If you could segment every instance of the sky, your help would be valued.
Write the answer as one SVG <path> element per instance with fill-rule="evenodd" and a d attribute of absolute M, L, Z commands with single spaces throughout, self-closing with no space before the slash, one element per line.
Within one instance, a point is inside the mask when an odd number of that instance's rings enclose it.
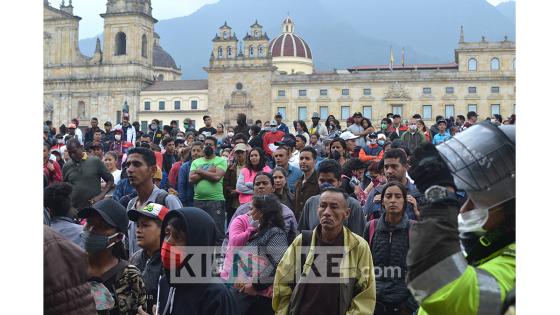
<path fill-rule="evenodd" d="M 74 14 L 81 17 L 79 33 L 80 39 L 93 37 L 103 32 L 103 19 L 98 15 L 105 12 L 107 0 L 73 0 Z M 152 0 L 153 15 L 156 19 L 161 20 L 190 15 L 204 5 L 218 2 L 220 0 Z M 510 0 L 486 0 L 494 6 L 502 2 L 506 2 Z M 52 6 L 58 7 L 61 0 L 49 0 Z"/>

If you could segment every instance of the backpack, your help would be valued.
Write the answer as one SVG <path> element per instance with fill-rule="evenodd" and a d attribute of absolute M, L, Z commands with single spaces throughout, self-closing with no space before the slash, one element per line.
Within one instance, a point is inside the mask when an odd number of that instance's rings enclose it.
<path fill-rule="evenodd" d="M 104 274 L 101 278 L 103 284 L 105 285 L 112 295 L 115 302 L 117 301 L 116 292 L 116 285 L 117 281 L 121 278 L 123 273 L 125 269 L 129 264 L 129 262 L 125 260 L 119 260 L 119 263 Z"/>
<path fill-rule="evenodd" d="M 369 224 L 369 233 L 368 242 L 371 248 L 375 230 L 375 226 L 376 226 L 379 220 L 380 219 L 375 219 L 368 222 Z M 409 220 L 408 226 L 408 230 L 409 238 L 410 239 L 411 232 L 411 228 L 416 222 L 416 220 Z"/>
<path fill-rule="evenodd" d="M 164 191 L 158 195 L 155 200 L 155 203 L 162 205 L 166 207 L 165 201 L 167 197 L 169 194 L 166 192 Z"/>

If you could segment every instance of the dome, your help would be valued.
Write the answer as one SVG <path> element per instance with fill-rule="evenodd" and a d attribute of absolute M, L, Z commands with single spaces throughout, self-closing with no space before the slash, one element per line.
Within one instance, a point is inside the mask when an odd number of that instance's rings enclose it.
<path fill-rule="evenodd" d="M 164 50 L 159 44 L 159 35 L 154 32 L 154 36 L 153 59 L 153 66 L 156 67 L 167 68 L 171 68 L 179 70 L 174 60 L 171 55 Z"/>
<path fill-rule="evenodd" d="M 293 33 L 283 33 L 272 40 L 270 46 L 270 50 L 273 58 L 278 57 L 299 57 L 303 58 L 312 59 L 312 54 L 310 49 L 306 42 L 302 38 L 297 35 Z"/>

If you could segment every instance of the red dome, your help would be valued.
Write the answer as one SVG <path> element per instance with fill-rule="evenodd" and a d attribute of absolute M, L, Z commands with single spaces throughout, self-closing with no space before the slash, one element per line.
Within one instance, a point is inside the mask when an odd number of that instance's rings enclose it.
<path fill-rule="evenodd" d="M 293 33 L 283 33 L 271 41 L 270 46 L 270 51 L 273 57 L 300 57 L 305 58 L 312 59 L 311 51 L 308 45 L 302 38 L 297 35 Z"/>

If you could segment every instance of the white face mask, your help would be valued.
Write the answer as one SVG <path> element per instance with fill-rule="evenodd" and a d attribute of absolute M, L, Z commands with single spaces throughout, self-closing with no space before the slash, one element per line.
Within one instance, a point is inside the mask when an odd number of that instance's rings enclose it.
<path fill-rule="evenodd" d="M 487 232 L 483 227 L 486 223 L 488 219 L 489 215 L 489 208 L 483 208 L 481 209 L 474 209 L 458 215 L 458 228 L 460 233 L 477 232 Z"/>
<path fill-rule="evenodd" d="M 59 144 L 63 144 L 64 142 L 64 140 L 62 139 L 58 139 L 57 142 Z"/>
<path fill-rule="evenodd" d="M 228 132 L 227 135 L 229 137 L 233 137 L 234 135 L 234 133 L 232 132 Z"/>
<path fill-rule="evenodd" d="M 121 139 L 121 135 L 115 135 L 115 139 L 116 141 L 120 141 Z"/>
<path fill-rule="evenodd" d="M 184 140 L 184 137 L 177 137 L 177 140 Z"/>

